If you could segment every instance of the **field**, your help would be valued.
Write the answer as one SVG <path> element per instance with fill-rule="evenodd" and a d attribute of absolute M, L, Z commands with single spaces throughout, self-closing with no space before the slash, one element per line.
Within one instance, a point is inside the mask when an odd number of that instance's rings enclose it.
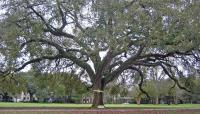
<path fill-rule="evenodd" d="M 91 104 L 71 104 L 47 103 L 0 103 L 0 114 L 200 114 L 200 104 L 191 104 L 171 105 L 160 105 L 144 104 L 140 105 L 132 104 L 107 104 L 105 105 L 107 109 L 90 109 Z"/>
<path fill-rule="evenodd" d="M 6 103 L 0 102 L 0 108 L 7 107 L 33 107 L 42 108 L 46 107 L 63 108 L 90 108 L 91 104 L 70 104 L 54 103 L 15 103 L 9 102 L 11 103 Z M 149 108 L 147 109 L 152 108 L 165 108 L 169 109 L 168 108 L 172 109 L 177 108 L 185 108 L 183 109 L 188 108 L 186 109 L 191 108 L 199 108 L 200 110 L 200 104 L 186 104 L 170 105 L 162 104 L 158 105 L 148 104 L 143 104 L 139 105 L 135 104 L 106 104 L 105 107 L 108 108 Z"/>

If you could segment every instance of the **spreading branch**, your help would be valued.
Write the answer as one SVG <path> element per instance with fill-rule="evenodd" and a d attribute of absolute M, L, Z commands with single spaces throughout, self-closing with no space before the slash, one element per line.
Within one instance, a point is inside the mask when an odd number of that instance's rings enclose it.
<path fill-rule="evenodd" d="M 140 77 L 140 81 L 138 85 L 139 86 L 139 90 L 146 95 L 149 100 L 151 99 L 148 93 L 142 88 L 143 86 L 144 80 L 144 76 L 141 70 L 135 67 L 132 66 L 128 68 L 130 69 L 138 72 Z"/>
<path fill-rule="evenodd" d="M 160 66 L 161 66 L 163 70 L 166 74 L 167 76 L 168 74 L 169 78 L 173 80 L 179 88 L 191 93 L 193 92 L 187 89 L 187 88 L 182 86 L 179 82 L 177 78 L 170 73 L 165 66 L 161 64 Z"/>
<path fill-rule="evenodd" d="M 17 72 L 23 69 L 28 65 L 34 63 L 39 62 L 46 59 L 49 60 L 53 60 L 58 59 L 62 57 L 61 55 L 56 55 L 54 56 L 44 56 L 30 60 L 24 63 L 21 67 L 17 68 L 14 69 L 14 72 Z"/>
<path fill-rule="evenodd" d="M 60 9 L 60 11 L 62 18 L 62 23 L 63 21 L 61 28 L 62 29 L 58 29 L 49 24 L 43 16 L 38 12 L 34 9 L 33 5 L 29 4 L 27 0 L 27 5 L 29 6 L 26 6 L 34 12 L 36 16 L 38 16 L 45 25 L 47 29 L 43 30 L 46 32 L 49 32 L 56 36 L 64 36 L 68 38 L 72 38 L 72 39 L 76 37 L 73 35 L 62 31 L 65 26 L 67 25 L 65 16 L 64 15 L 61 9 L 62 8 L 58 8 Z"/>

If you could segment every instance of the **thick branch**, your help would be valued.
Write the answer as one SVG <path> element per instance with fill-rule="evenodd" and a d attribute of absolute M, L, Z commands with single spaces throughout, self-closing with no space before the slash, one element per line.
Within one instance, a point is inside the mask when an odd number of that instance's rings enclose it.
<path fill-rule="evenodd" d="M 144 46 L 141 46 L 135 55 L 124 62 L 115 70 L 108 76 L 107 75 L 106 81 L 109 82 L 111 81 L 121 74 L 124 70 L 128 69 L 128 67 L 133 65 L 136 60 L 140 57 L 140 55 L 142 52 L 144 48 Z"/>
<path fill-rule="evenodd" d="M 90 66 L 86 63 L 83 61 L 82 61 L 79 59 L 71 55 L 69 54 L 71 53 L 66 53 L 63 49 L 63 47 L 62 47 L 56 43 L 48 40 L 42 39 L 32 39 L 28 41 L 21 45 L 21 47 L 23 47 L 29 43 L 35 42 L 39 42 L 53 46 L 59 51 L 59 55 L 60 54 L 64 57 L 62 58 L 66 58 L 72 61 L 82 68 L 86 70 L 90 76 L 90 77 L 94 76 L 94 72 Z M 33 63 L 34 61 L 40 61 L 40 59 L 38 60 L 38 59 L 30 62 Z M 70 51 L 79 51 L 77 50 L 67 50 Z M 27 65 L 29 64 L 31 63 L 27 63 Z"/>
<path fill-rule="evenodd" d="M 176 84 L 179 88 L 191 93 L 193 92 L 187 89 L 187 88 L 182 86 L 179 82 L 177 78 L 170 74 L 170 73 L 164 65 L 169 66 L 167 67 L 172 67 L 176 69 L 177 69 L 176 66 L 171 65 L 167 63 L 160 61 L 159 62 L 151 63 L 138 63 L 134 64 L 136 65 L 149 66 L 147 67 L 152 66 L 161 66 L 166 75 L 168 75 L 170 79 L 172 79 Z"/>
<path fill-rule="evenodd" d="M 128 5 L 127 3 L 123 8 L 123 9 L 126 8 L 127 9 L 133 5 L 137 0 L 133 0 L 129 2 L 128 1 Z"/>
<path fill-rule="evenodd" d="M 73 56 L 68 53 L 69 54 L 64 54 L 63 56 L 68 59 L 72 61 L 76 64 L 82 68 L 86 70 L 91 79 L 91 80 L 95 80 L 94 79 L 95 74 L 90 65 L 83 61 Z"/>
<path fill-rule="evenodd" d="M 107 54 L 99 64 L 98 68 L 96 72 L 97 72 L 97 74 L 101 75 L 102 71 L 103 73 L 105 69 L 106 70 L 110 63 L 113 58 L 112 56 L 112 52 L 109 50 L 107 53 Z"/>
<path fill-rule="evenodd" d="M 61 30 L 65 29 L 64 28 L 67 24 L 66 16 L 63 11 L 61 7 L 61 5 L 59 1 L 57 0 L 57 3 L 58 9 L 62 19 L 62 25 L 60 29 Z"/>
<path fill-rule="evenodd" d="M 164 54 L 157 54 L 159 53 L 154 54 L 150 53 L 151 54 L 146 54 L 140 57 L 143 58 L 148 58 L 152 57 L 156 59 L 163 59 L 169 57 L 174 57 L 176 55 L 192 55 L 191 51 L 192 53 L 192 49 L 188 49 L 190 50 L 184 51 L 186 52 L 174 51 Z"/>
<path fill-rule="evenodd" d="M 48 40 L 42 39 L 33 39 L 29 40 L 21 45 L 21 49 L 22 48 L 26 45 L 33 42 L 40 42 L 46 44 L 47 44 L 56 48 L 59 52 L 61 54 L 65 53 L 66 52 L 62 49 L 64 48 L 62 47 L 58 44 L 54 42 Z"/>
<path fill-rule="evenodd" d="M 161 66 L 163 70 L 170 78 L 171 79 L 174 81 L 179 88 L 184 90 L 188 92 L 192 92 L 191 93 L 193 92 L 184 87 L 179 83 L 178 79 L 175 79 L 177 78 L 170 74 L 170 73 L 165 66 L 161 64 L 160 66 Z"/>
<path fill-rule="evenodd" d="M 14 69 L 14 72 L 17 72 L 23 69 L 28 65 L 34 63 L 39 62 L 46 59 L 49 60 L 53 60 L 58 59 L 62 57 L 61 55 L 56 55 L 54 56 L 44 56 L 37 58 L 31 60 L 23 64 L 21 67 Z"/>
<path fill-rule="evenodd" d="M 140 76 L 140 83 L 138 84 L 140 91 L 146 95 L 149 100 L 150 100 L 150 97 L 148 93 L 142 88 L 143 86 L 144 80 L 144 76 L 141 70 L 135 67 L 131 66 L 130 68 L 129 66 L 129 69 L 134 70 L 138 72 Z"/>
<path fill-rule="evenodd" d="M 36 15 L 37 16 L 40 18 L 47 28 L 47 29 L 43 31 L 48 32 L 49 32 L 56 36 L 64 36 L 69 38 L 73 38 L 72 39 L 76 37 L 74 35 L 63 32 L 62 29 L 57 29 L 53 27 L 53 26 L 48 23 L 47 22 L 43 16 L 36 11 L 33 7 L 33 6 L 28 3 L 28 8 L 30 8 Z M 62 17 L 64 22 L 63 21 L 64 26 L 63 24 L 62 27 L 63 29 L 65 27 L 65 24 L 64 17 Z"/>

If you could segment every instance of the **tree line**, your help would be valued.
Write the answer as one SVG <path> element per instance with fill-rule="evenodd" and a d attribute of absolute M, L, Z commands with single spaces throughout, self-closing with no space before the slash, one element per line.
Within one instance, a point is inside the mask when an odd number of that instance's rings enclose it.
<path fill-rule="evenodd" d="M 50 102 L 69 103 L 91 103 L 91 101 L 85 102 L 88 98 L 93 99 L 91 89 L 89 84 L 81 83 L 83 82 L 77 75 L 69 73 L 41 74 L 36 73 L 32 72 L 27 72 L 23 73 L 16 74 L 18 78 L 12 78 L 12 76 L 7 76 L 7 78 L 1 79 L 0 90 L 0 95 L 2 95 L 1 101 L 8 102 L 17 102 L 12 99 L 15 98 L 20 97 L 22 92 L 24 93 L 28 93 L 30 98 L 29 101 L 24 100 L 26 99 L 21 99 L 21 102 Z M 155 75 L 151 76 L 145 76 L 143 89 L 149 94 L 150 99 L 148 99 L 146 95 L 139 89 L 138 83 L 138 79 L 135 78 L 130 80 L 135 80 L 132 82 L 124 82 L 120 79 L 116 80 L 105 87 L 105 91 L 102 92 L 105 94 L 104 102 L 117 104 L 122 103 L 147 104 L 171 104 L 196 103 L 200 102 L 200 94 L 193 94 L 189 92 L 180 89 L 173 81 L 168 78 L 163 78 L 162 74 L 159 76 Z M 179 79 L 181 83 L 190 88 L 191 91 L 195 92 L 200 90 L 200 78 L 197 76 L 190 76 Z"/>

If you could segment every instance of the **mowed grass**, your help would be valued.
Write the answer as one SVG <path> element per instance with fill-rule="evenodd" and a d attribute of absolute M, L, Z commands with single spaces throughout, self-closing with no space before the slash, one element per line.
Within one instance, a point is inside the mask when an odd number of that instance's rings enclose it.
<path fill-rule="evenodd" d="M 72 104 L 56 103 L 15 103 L 11 102 L 7 103 L 3 102 L 0 102 L 0 108 L 7 107 L 35 107 L 42 108 L 46 107 L 49 108 L 47 107 L 62 108 L 90 108 L 91 106 L 91 104 Z M 199 108 L 200 110 L 200 104 L 183 104 L 173 105 L 161 104 L 157 105 L 151 104 L 143 104 L 139 105 L 135 104 L 106 104 L 105 107 L 108 108 Z"/>
<path fill-rule="evenodd" d="M 48 107 L 46 108 L 51 107 L 55 107 L 56 109 L 56 107 L 60 108 L 58 107 L 63 108 L 88 108 L 92 105 L 90 104 L 71 104 L 57 103 L 20 103 L 6 102 L 0 102 L 0 108 L 7 107 L 13 107 L 17 108 L 18 106 L 19 108 L 26 107 L 36 107 L 41 108 Z"/>
<path fill-rule="evenodd" d="M 173 105 L 161 104 L 157 105 L 153 104 L 139 104 L 141 105 L 133 104 L 107 104 L 106 107 L 113 108 L 149 108 L 147 109 L 151 108 L 155 109 L 153 108 L 196 108 L 200 109 L 200 104 L 177 104 L 179 105 L 171 104 Z"/>

